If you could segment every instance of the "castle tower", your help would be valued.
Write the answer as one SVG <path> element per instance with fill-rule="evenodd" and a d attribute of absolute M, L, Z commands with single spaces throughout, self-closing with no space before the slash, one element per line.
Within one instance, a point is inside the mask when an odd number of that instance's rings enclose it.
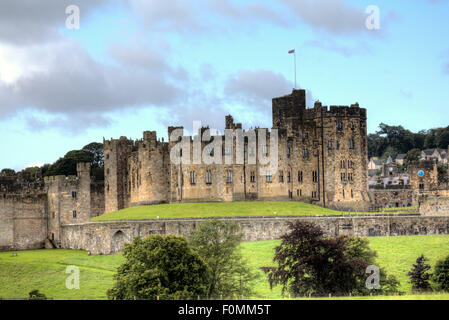
<path fill-rule="evenodd" d="M 104 153 L 105 187 L 105 213 L 106 213 L 122 209 L 127 207 L 127 191 L 128 187 L 127 183 L 128 181 L 127 177 L 128 173 L 128 157 L 132 150 L 133 146 L 133 141 L 129 140 L 123 136 L 118 139 L 104 140 Z"/>

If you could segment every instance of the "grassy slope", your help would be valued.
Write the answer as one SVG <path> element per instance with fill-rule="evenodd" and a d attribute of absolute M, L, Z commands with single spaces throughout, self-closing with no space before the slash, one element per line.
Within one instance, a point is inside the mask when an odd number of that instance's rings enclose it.
<path fill-rule="evenodd" d="M 76 250 L 30 250 L 26 251 L 17 251 L 18 256 L 13 257 L 11 252 L 0 252 L 0 298 L 22 298 L 27 297 L 29 292 L 36 289 L 45 294 L 50 298 L 59 299 L 106 299 L 106 290 L 113 285 L 113 276 L 117 267 L 123 260 L 122 255 L 100 256 L 88 256 L 86 251 Z M 73 265 L 80 267 L 80 290 L 68 290 L 65 285 L 67 277 L 71 274 L 65 274 L 66 266 Z"/>
<path fill-rule="evenodd" d="M 49 297 L 57 299 L 106 299 L 105 291 L 113 285 L 112 277 L 116 268 L 123 260 L 121 254 L 106 256 L 88 256 L 85 251 L 73 250 L 31 250 L 29 251 L 19 251 L 17 257 L 12 257 L 12 252 L 0 252 L 0 297 L 7 298 L 25 298 L 30 290 L 38 289 Z M 434 266 L 436 260 L 449 254 L 449 235 L 439 235 L 437 236 L 410 236 L 369 238 L 372 248 L 378 252 L 379 265 L 386 268 L 387 272 L 396 275 L 401 282 L 401 290 L 410 292 L 406 274 L 417 257 L 422 253 L 429 257 L 431 265 Z M 271 265 L 275 245 L 279 245 L 279 241 L 261 241 L 259 242 L 247 242 L 242 245 L 242 253 L 247 257 L 251 267 L 262 275 L 255 285 L 255 298 L 267 298 L 276 299 L 281 298 L 280 288 L 276 287 L 272 292 L 259 267 Z M 69 290 L 65 288 L 65 282 L 68 275 L 64 271 L 68 265 L 76 265 L 81 269 L 80 290 Z M 426 295 L 397 297 L 403 299 L 449 299 L 449 294 L 441 295 Z M 371 297 L 376 300 L 383 297 Z M 386 297 L 390 299 L 394 297 Z"/>
<path fill-rule="evenodd" d="M 155 219 L 159 216 L 161 218 L 177 218 L 200 217 L 249 216 L 262 216 L 269 215 L 273 216 L 275 211 L 279 215 L 323 215 L 342 214 L 342 212 L 328 209 L 313 205 L 295 201 L 277 202 L 271 202 L 254 201 L 250 202 L 225 202 L 203 203 L 178 203 L 142 206 L 133 207 L 106 214 L 92 219 L 94 221 L 120 220 L 127 219 Z"/>

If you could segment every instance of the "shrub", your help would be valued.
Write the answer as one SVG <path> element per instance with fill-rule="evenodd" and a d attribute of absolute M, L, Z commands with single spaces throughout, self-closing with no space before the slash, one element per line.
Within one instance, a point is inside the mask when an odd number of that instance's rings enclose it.
<path fill-rule="evenodd" d="M 449 256 L 445 257 L 447 258 L 438 261 L 435 266 L 433 278 L 432 279 L 437 286 L 438 290 L 449 291 Z"/>
<path fill-rule="evenodd" d="M 171 235 L 164 237 L 157 235 L 151 235 L 145 239 L 135 238 L 133 242 L 125 245 L 123 253 L 126 260 L 118 269 L 117 274 L 113 277 L 116 281 L 115 286 L 107 291 L 108 299 L 115 299 L 130 300 L 137 299 L 178 299 L 188 299 L 195 298 L 199 295 L 204 297 L 210 284 L 209 280 L 210 270 L 195 250 L 189 247 L 185 238 Z"/>
<path fill-rule="evenodd" d="M 30 292 L 29 293 L 29 300 L 46 300 L 47 298 L 44 294 L 39 292 L 39 290 L 34 290 Z"/>

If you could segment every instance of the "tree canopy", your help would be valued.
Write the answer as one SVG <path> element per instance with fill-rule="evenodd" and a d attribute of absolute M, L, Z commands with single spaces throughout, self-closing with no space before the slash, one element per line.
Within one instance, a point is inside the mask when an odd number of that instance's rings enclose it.
<path fill-rule="evenodd" d="M 197 229 L 191 232 L 189 239 L 191 246 L 197 250 L 200 255 L 211 269 L 211 280 L 208 293 L 209 297 L 216 298 L 220 296 L 224 297 L 245 296 L 250 296 L 252 289 L 251 282 L 256 277 L 250 270 L 246 262 L 243 258 L 239 250 L 239 246 L 242 240 L 243 235 L 240 231 L 239 225 L 234 222 L 227 222 L 214 219 L 201 223 Z"/>
<path fill-rule="evenodd" d="M 449 145 L 449 126 L 444 128 L 438 128 L 426 130 L 422 130 L 416 133 L 406 129 L 401 126 L 392 126 L 382 123 L 379 126 L 379 130 L 374 133 L 368 135 L 368 149 L 369 157 L 375 156 L 385 158 L 389 155 L 393 158 L 399 153 L 407 153 L 413 149 L 419 149 L 419 150 L 436 148 L 447 149 Z"/>
<path fill-rule="evenodd" d="M 138 299 L 142 300 L 149 299 L 156 300 L 159 296 L 160 300 L 177 299 L 189 299 L 206 296 L 208 291 L 210 270 L 199 254 L 190 247 L 184 237 L 169 235 L 165 237 L 158 235 L 151 235 L 145 239 L 137 238 L 130 244 L 126 244 L 123 251 L 123 255 L 126 260 L 119 268 L 114 278 L 116 282 L 113 288 L 109 289 L 107 293 L 109 299 L 128 300 Z"/>

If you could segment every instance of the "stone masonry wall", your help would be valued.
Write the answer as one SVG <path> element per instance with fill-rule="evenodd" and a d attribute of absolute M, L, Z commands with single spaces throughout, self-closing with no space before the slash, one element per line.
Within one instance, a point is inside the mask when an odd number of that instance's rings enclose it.
<path fill-rule="evenodd" d="M 449 234 L 449 217 L 424 217 L 416 215 L 404 216 L 384 216 L 370 215 L 368 216 L 352 216 L 290 217 L 268 217 L 235 218 L 231 220 L 239 223 L 245 235 L 244 241 L 253 241 L 277 239 L 288 230 L 288 223 L 297 220 L 313 222 L 321 226 L 328 235 L 383 236 L 416 235 Z M 120 251 L 125 243 L 131 242 L 134 237 L 146 237 L 151 234 L 158 234 L 163 235 L 172 234 L 185 236 L 205 219 L 146 220 L 126 221 L 93 222 L 81 224 L 62 225 L 62 248 L 89 250 L 93 254 L 108 254 Z"/>
<path fill-rule="evenodd" d="M 47 206 L 46 194 L 26 195 L 16 195 L 0 194 L 0 250 L 8 250 L 31 249 L 42 248 L 47 234 L 47 214 L 46 210 Z"/>

